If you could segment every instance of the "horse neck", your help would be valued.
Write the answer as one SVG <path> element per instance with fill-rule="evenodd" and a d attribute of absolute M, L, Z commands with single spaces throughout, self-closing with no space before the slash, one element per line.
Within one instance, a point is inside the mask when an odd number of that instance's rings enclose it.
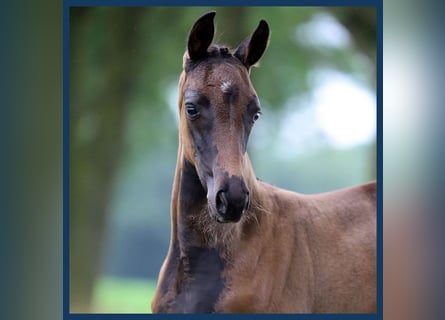
<path fill-rule="evenodd" d="M 208 213 L 206 192 L 201 184 L 195 168 L 184 158 L 183 150 L 180 144 L 179 148 L 171 202 L 172 227 L 171 244 L 177 244 L 182 252 L 187 251 L 187 248 L 196 247 L 201 247 L 218 248 L 226 250 L 230 250 L 237 237 L 241 235 L 244 223 L 250 223 L 254 220 L 258 224 L 258 218 L 252 215 L 256 215 L 256 210 L 248 210 L 249 216 L 237 223 L 220 224 L 214 221 Z M 248 156 L 246 153 L 244 161 L 244 177 L 247 185 L 250 191 L 251 199 L 251 203 L 255 206 L 259 203 L 256 195 L 257 185 L 257 181 Z"/>

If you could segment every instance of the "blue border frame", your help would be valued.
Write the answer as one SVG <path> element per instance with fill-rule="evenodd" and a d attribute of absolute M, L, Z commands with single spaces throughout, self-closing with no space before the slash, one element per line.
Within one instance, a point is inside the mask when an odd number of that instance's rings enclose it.
<path fill-rule="evenodd" d="M 376 80 L 377 102 L 377 122 L 376 153 L 377 175 L 377 313 L 383 320 L 383 0 L 377 0 L 376 10 L 377 8 L 377 17 L 376 62 Z"/>
<path fill-rule="evenodd" d="M 377 119 L 376 148 L 377 180 L 377 312 L 373 314 L 270 314 L 240 315 L 214 314 L 210 317 L 233 317 L 238 320 L 246 317 L 267 318 L 277 318 L 288 319 L 292 318 L 309 319 L 365 319 L 374 320 L 383 319 L 383 0 L 281 0 L 277 1 L 267 0 L 244 0 L 212 1 L 194 0 L 190 1 L 128 0 L 64 0 L 63 5 L 63 319 L 81 320 L 88 319 L 102 320 L 131 319 L 146 319 L 150 316 L 154 319 L 170 318 L 174 319 L 195 318 L 207 319 L 211 315 L 184 315 L 174 314 L 170 315 L 154 314 L 86 314 L 69 313 L 69 220 L 70 192 L 69 185 L 70 177 L 69 144 L 70 134 L 69 93 L 70 30 L 70 7 L 83 6 L 123 6 L 127 7 L 148 6 L 366 6 L 375 7 L 377 16 L 376 63 Z"/>
<path fill-rule="evenodd" d="M 186 1 L 174 0 L 168 0 L 164 1 L 160 0 L 64 0 L 64 7 L 79 6 L 110 6 L 117 7 L 121 6 L 126 7 L 161 6 L 165 7 L 170 6 L 252 6 L 311 6 L 315 7 L 320 6 L 329 6 L 333 7 L 338 6 L 366 6 L 383 8 L 383 0 L 279 0 L 275 1 L 271 0 L 228 0 L 224 1 L 218 0 L 214 1 L 204 0 L 190 0 Z"/>
<path fill-rule="evenodd" d="M 382 319 L 378 313 L 374 314 L 123 314 L 78 314 L 72 313 L 70 314 L 64 314 L 64 320 L 128 320 L 146 320 L 149 318 L 156 319 L 190 319 L 207 319 L 211 318 L 228 319 L 244 319 L 244 320 L 252 318 L 261 319 L 277 319 L 288 320 L 292 319 L 319 320 L 378 320 Z"/>
<path fill-rule="evenodd" d="M 70 13 L 69 15 L 70 6 L 68 1 L 64 1 L 63 6 L 63 74 L 63 144 L 62 148 L 63 152 L 63 319 L 69 319 L 69 276 L 70 272 L 69 257 L 69 220 L 70 194 L 69 173 L 70 164 L 69 153 L 70 125 L 69 102 L 69 81 L 70 41 L 70 19 Z"/>

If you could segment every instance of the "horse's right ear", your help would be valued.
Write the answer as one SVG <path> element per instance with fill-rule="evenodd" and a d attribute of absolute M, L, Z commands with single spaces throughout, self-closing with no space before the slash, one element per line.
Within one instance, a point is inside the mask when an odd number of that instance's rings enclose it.
<path fill-rule="evenodd" d="M 212 11 L 212 12 L 207 13 L 198 19 L 193 26 L 190 32 L 188 40 L 188 52 L 189 56 L 192 61 L 204 58 L 206 56 L 208 47 L 209 47 L 213 39 L 214 35 L 214 19 L 216 12 Z"/>

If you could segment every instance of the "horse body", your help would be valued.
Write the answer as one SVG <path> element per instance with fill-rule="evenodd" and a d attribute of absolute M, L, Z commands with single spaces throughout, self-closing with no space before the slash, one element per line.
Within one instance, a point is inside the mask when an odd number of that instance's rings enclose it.
<path fill-rule="evenodd" d="M 180 125 L 178 158 L 173 188 L 171 209 L 172 231 L 169 251 L 160 272 L 157 290 L 152 305 L 152 311 L 163 313 L 207 313 L 211 312 L 238 313 L 272 313 L 375 312 L 376 286 L 375 183 L 316 195 L 305 195 L 277 188 L 257 179 L 246 151 L 247 140 L 252 126 L 260 111 L 258 99 L 249 79 L 250 66 L 257 62 L 266 48 L 269 35 L 268 25 L 262 21 L 251 37 L 247 38 L 232 54 L 225 48 L 210 45 L 213 35 L 213 13 L 208 13 L 196 22 L 189 37 L 188 50 L 184 56 L 184 69 L 180 79 Z"/>

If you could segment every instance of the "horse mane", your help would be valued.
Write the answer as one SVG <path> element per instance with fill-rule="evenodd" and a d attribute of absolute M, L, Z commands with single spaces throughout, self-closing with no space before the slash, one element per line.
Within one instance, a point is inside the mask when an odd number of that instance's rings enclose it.
<path fill-rule="evenodd" d="M 225 60 L 229 60 L 230 59 L 232 63 L 234 62 L 242 63 L 235 54 L 235 50 L 223 45 L 216 44 L 212 44 L 207 50 L 207 55 L 202 59 L 196 61 L 192 61 L 189 57 L 188 52 L 186 51 L 183 58 L 183 68 L 185 72 L 191 71 L 203 62 L 210 63 L 219 63 Z"/>

